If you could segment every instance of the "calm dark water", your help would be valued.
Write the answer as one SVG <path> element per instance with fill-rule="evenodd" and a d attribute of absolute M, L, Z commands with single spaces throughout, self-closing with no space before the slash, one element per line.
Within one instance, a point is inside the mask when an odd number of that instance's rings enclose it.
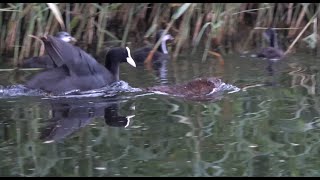
<path fill-rule="evenodd" d="M 121 65 L 121 79 L 127 82 L 133 87 L 145 87 L 162 84 L 175 84 L 185 82 L 198 77 L 216 76 L 238 87 L 244 88 L 244 91 L 224 95 L 222 99 L 209 102 L 196 102 L 163 95 L 139 95 L 132 93 L 121 93 L 116 97 L 103 97 L 76 99 L 51 99 L 40 97 L 16 97 L 0 98 L 0 158 L 0 176 L 320 176 L 320 133 L 319 129 L 320 99 L 318 91 L 320 62 L 314 57 L 304 54 L 296 54 L 272 65 L 273 73 L 268 72 L 268 61 L 236 55 L 225 56 L 225 66 L 220 66 L 217 60 L 210 58 L 201 63 L 201 52 L 193 56 L 181 55 L 175 62 L 171 61 L 167 64 L 168 68 L 161 80 L 155 73 L 142 68 L 134 68 L 126 64 Z M 36 71 L 0 71 L 0 84 L 7 85 L 22 83 L 32 76 Z M 132 117 L 125 121 L 125 117 Z"/>

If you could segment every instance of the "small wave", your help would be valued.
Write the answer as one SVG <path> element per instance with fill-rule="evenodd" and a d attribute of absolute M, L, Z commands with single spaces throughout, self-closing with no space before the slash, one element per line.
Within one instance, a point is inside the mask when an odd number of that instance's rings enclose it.
<path fill-rule="evenodd" d="M 17 85 L 4 86 L 0 86 L 0 98 L 12 97 L 23 96 L 43 96 L 48 94 L 43 91 L 34 89 L 30 89 L 21 84 L 17 84 Z"/>
<path fill-rule="evenodd" d="M 139 92 L 142 90 L 140 89 L 131 87 L 127 82 L 123 81 L 118 81 L 114 83 L 101 88 L 87 91 L 81 91 L 77 89 L 62 93 L 63 94 L 50 94 L 38 89 L 32 89 L 28 88 L 21 84 L 6 86 L 1 86 L 0 84 L 0 98 L 16 97 L 23 96 L 45 96 L 45 98 L 60 98 L 62 97 L 67 98 L 71 98 L 75 97 L 79 98 L 84 97 L 111 97 L 116 95 L 121 92 Z"/>
<path fill-rule="evenodd" d="M 216 88 L 215 92 L 226 91 L 228 91 L 229 95 L 231 93 L 234 93 L 240 91 L 241 89 L 237 87 L 230 84 L 223 83 L 218 87 Z"/>
<path fill-rule="evenodd" d="M 64 94 L 53 95 L 49 97 L 52 98 L 59 98 L 63 97 L 66 98 L 70 98 L 79 97 L 77 98 L 84 97 L 112 97 L 122 92 L 138 92 L 142 91 L 142 90 L 138 88 L 134 88 L 130 86 L 127 82 L 120 80 L 104 87 L 97 89 L 90 90 L 86 91 L 75 90 L 63 93 Z"/>

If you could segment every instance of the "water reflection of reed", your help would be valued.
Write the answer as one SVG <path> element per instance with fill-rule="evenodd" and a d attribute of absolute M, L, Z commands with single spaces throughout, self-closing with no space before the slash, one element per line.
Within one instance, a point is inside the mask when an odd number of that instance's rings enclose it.
<path fill-rule="evenodd" d="M 293 74 L 297 79 L 293 87 L 285 81 L 280 88 L 259 87 L 252 88 L 247 91 L 229 95 L 219 101 L 202 103 L 196 103 L 157 95 L 140 97 L 135 100 L 136 110 L 136 116 L 131 126 L 125 129 L 106 126 L 102 117 L 96 117 L 89 125 L 69 136 L 61 143 L 44 144 L 38 139 L 40 130 L 44 125 L 44 120 L 52 116 L 46 111 L 50 104 L 45 104 L 40 101 L 11 99 L 6 102 L 1 102 L 1 126 L 3 130 L 1 136 L 0 156 L 2 160 L 0 165 L 1 175 L 40 176 L 187 176 L 319 176 L 319 133 L 320 99 L 301 85 L 303 77 L 318 75 L 306 69 L 302 70 L 296 69 L 299 74 Z M 211 74 L 214 70 L 203 72 L 197 68 L 188 71 L 182 68 L 172 67 L 176 69 L 175 83 L 191 79 L 202 74 Z M 250 82 L 247 76 L 239 75 L 238 79 L 244 79 Z M 190 65 L 186 60 L 180 63 L 186 67 Z M 288 75 L 280 72 L 276 77 Z M 310 79 L 304 82 L 308 85 L 312 84 Z M 121 110 L 129 111 L 127 106 Z M 202 67 L 198 63 L 193 67 Z"/>
<path fill-rule="evenodd" d="M 292 75 L 291 87 L 293 88 L 300 85 L 302 87 L 306 88 L 308 93 L 309 94 L 313 95 L 315 94 L 316 82 L 316 74 L 308 74 L 307 69 L 307 68 L 295 63 L 289 63 L 289 67 L 292 68 L 292 71 L 288 73 L 291 77 Z"/>
<path fill-rule="evenodd" d="M 257 102 L 257 108 L 253 109 L 248 109 L 246 113 L 238 117 L 228 117 L 229 113 L 223 112 L 225 108 L 231 105 L 223 106 L 224 102 L 217 102 L 204 105 L 190 105 L 179 102 L 168 102 L 172 107 L 169 114 L 174 117 L 180 119 L 178 122 L 185 124 L 191 128 L 191 131 L 187 132 L 185 136 L 194 142 L 189 147 L 194 154 L 192 162 L 193 164 L 193 176 L 215 176 L 232 175 L 239 176 L 239 174 L 245 176 L 305 176 L 307 172 L 312 173 L 312 177 L 318 175 L 313 165 L 311 170 L 301 163 L 306 161 L 311 158 L 318 149 L 319 145 L 318 134 L 314 134 L 312 130 L 317 129 L 318 120 L 303 120 L 304 114 L 314 107 L 307 105 L 303 97 L 301 101 L 287 98 L 291 100 L 292 108 L 297 101 L 300 104 L 294 109 L 288 109 L 291 113 L 295 112 L 294 116 L 288 124 L 288 119 L 273 119 L 278 108 L 283 110 L 287 110 L 284 106 L 276 107 L 274 106 L 285 99 L 279 98 L 263 100 L 258 98 L 253 103 Z M 227 122 L 223 122 L 222 117 L 226 117 Z M 290 169 L 288 163 L 294 163 Z M 243 168 L 245 163 L 247 168 Z"/>
<path fill-rule="evenodd" d="M 204 145 L 207 143 L 206 139 L 214 136 L 215 130 L 221 131 L 221 129 L 217 129 L 216 126 L 219 126 L 219 122 L 216 121 L 217 117 L 222 116 L 226 117 L 228 113 L 223 113 L 223 109 L 218 105 L 214 103 L 205 104 L 199 103 L 195 108 L 191 108 L 190 104 L 188 104 L 181 102 L 170 101 L 166 101 L 171 107 L 168 112 L 168 115 L 177 119 L 179 123 L 185 124 L 190 127 L 190 131 L 186 133 L 184 139 L 188 142 L 190 150 L 193 155 L 190 159 L 190 161 L 192 164 L 192 176 L 216 176 L 223 175 L 224 171 L 223 167 L 219 166 L 219 162 L 223 162 L 228 157 L 229 153 L 224 154 L 221 158 L 215 156 L 215 155 L 212 156 L 217 158 L 216 160 L 211 162 L 209 161 L 206 153 L 204 158 L 203 156 L 204 152 L 208 148 Z M 188 109 L 191 110 L 193 115 L 190 117 L 177 114 L 181 114 L 181 109 L 184 110 Z M 214 145 L 219 149 L 219 145 Z"/>
<path fill-rule="evenodd" d="M 91 122 L 93 126 L 87 126 L 65 139 L 63 143 L 56 143 L 44 144 L 38 138 L 38 133 L 44 125 L 44 119 L 50 118 L 45 109 L 51 105 L 29 100 L 30 108 L 24 108 L 29 101 L 16 102 L 11 109 L 8 104 L 4 105 L 15 112 L 11 114 L 4 110 L 9 115 L 2 115 L 3 119 L 7 119 L 6 126 L 2 125 L 3 131 L 0 151 L 2 175 L 37 176 L 114 176 L 118 175 L 127 176 L 283 176 L 303 176 L 306 172 L 310 176 L 316 176 L 320 174 L 316 171 L 320 138 L 316 128 L 300 131 L 300 123 L 305 124 L 313 122 L 305 118 L 314 105 L 305 105 L 314 102 L 311 97 L 299 99 L 289 96 L 284 97 L 280 94 L 274 94 L 271 100 L 269 96 L 255 96 L 254 90 L 250 90 L 246 96 L 251 98 L 251 106 L 247 106 L 246 112 L 241 103 L 245 98 L 241 96 L 236 101 L 225 98 L 217 102 L 193 103 L 173 98 L 143 97 L 135 102 L 137 112 L 135 120 L 127 130 L 105 126 L 103 118 L 94 118 L 97 120 Z M 279 111 L 288 113 L 278 115 Z M 283 101 L 285 105 L 278 105 Z M 318 119 L 314 119 L 315 124 Z"/>

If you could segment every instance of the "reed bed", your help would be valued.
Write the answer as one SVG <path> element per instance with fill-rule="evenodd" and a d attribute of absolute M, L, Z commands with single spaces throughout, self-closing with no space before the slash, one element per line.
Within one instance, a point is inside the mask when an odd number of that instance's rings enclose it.
<path fill-rule="evenodd" d="M 17 66 L 24 58 L 43 54 L 44 50 L 40 42 L 27 35 L 39 36 L 45 34 L 54 34 L 59 31 L 69 31 L 78 41 L 78 45 L 86 49 L 91 53 L 96 54 L 107 46 L 130 46 L 135 47 L 136 44 L 142 45 L 151 42 L 157 30 L 161 28 L 171 33 L 175 38 L 172 54 L 175 60 L 182 51 L 191 48 L 194 50 L 203 50 L 203 56 L 199 60 L 205 61 L 210 51 L 218 58 L 226 54 L 235 52 L 240 53 L 262 45 L 262 30 L 271 27 L 277 28 L 283 48 L 289 52 L 295 51 L 295 47 L 308 47 L 316 53 L 318 48 L 317 44 L 318 38 L 317 30 L 319 26 L 317 22 L 320 7 L 318 3 L 214 3 L 210 4 L 202 3 L 1 3 L 0 8 L 0 53 L 13 59 L 12 65 Z M 154 49 L 159 45 L 158 41 Z"/>

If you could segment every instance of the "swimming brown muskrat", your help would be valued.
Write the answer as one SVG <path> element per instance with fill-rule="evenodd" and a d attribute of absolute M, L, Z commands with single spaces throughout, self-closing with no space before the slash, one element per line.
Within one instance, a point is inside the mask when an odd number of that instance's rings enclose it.
<path fill-rule="evenodd" d="M 145 88 L 144 90 L 148 92 L 152 92 L 156 93 L 165 94 L 181 97 L 185 98 L 185 99 L 202 101 L 209 100 L 213 100 L 220 99 L 223 91 L 226 90 L 221 86 L 226 85 L 221 79 L 214 77 L 210 77 L 206 78 L 197 78 L 191 81 L 182 84 L 172 85 L 165 85 L 149 87 Z M 232 88 L 237 88 L 233 86 L 232 86 Z"/>

